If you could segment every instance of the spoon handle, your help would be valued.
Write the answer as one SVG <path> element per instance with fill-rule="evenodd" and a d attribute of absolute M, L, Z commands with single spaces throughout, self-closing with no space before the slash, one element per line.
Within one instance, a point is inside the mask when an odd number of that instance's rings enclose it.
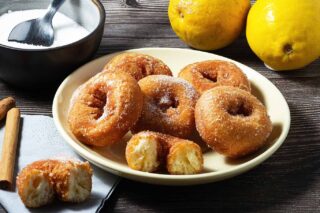
<path fill-rule="evenodd" d="M 66 0 L 52 0 L 52 1 L 48 8 L 47 12 L 43 18 L 44 19 L 49 22 L 51 23 L 53 18 L 53 17 L 59 9 L 61 6 L 65 1 Z"/>

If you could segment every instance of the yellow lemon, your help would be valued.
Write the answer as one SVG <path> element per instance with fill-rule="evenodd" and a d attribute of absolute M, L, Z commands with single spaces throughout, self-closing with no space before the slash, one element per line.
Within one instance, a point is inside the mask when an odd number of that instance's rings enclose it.
<path fill-rule="evenodd" d="M 168 11 L 168 13 L 171 25 L 176 34 L 186 43 L 191 47 L 202 50 L 215 50 L 226 46 L 234 41 L 239 35 L 245 23 L 246 18 L 250 5 L 250 0 L 170 0 Z"/>
<path fill-rule="evenodd" d="M 320 4 L 319 0 L 258 0 L 251 9 L 248 15 L 246 33 L 248 42 L 251 48 L 255 53 L 269 68 L 280 71 L 281 70 L 289 70 L 301 68 L 309 64 L 320 56 Z"/>

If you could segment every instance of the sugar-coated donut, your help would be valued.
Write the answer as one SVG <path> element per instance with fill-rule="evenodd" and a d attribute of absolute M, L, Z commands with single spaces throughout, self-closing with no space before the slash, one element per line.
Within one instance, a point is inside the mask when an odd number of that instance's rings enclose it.
<path fill-rule="evenodd" d="M 103 70 L 106 71 L 116 72 L 121 71 L 126 72 L 133 76 L 137 81 L 149 75 L 167 75 L 172 76 L 172 73 L 169 67 L 160 60 L 151 56 L 143 54 L 130 52 L 126 52 L 118 55 L 111 59 L 111 61 L 106 64 Z"/>
<path fill-rule="evenodd" d="M 144 97 L 144 101 L 141 116 L 136 125 L 132 129 L 133 132 L 138 132 L 144 130 L 150 130 L 172 135 L 178 137 L 185 138 L 191 134 L 195 127 L 194 118 L 194 109 L 198 95 L 194 88 L 186 80 L 163 75 L 151 75 L 142 79 L 138 82 Z"/>
<path fill-rule="evenodd" d="M 135 79 L 128 74 L 120 71 L 118 72 L 102 72 L 92 78 L 86 83 L 80 87 L 78 92 L 73 99 L 73 103 L 69 112 L 68 122 L 71 130 L 78 140 L 88 145 L 101 146 L 109 145 L 121 139 L 135 123 L 138 119 L 141 113 L 143 101 L 143 97 L 140 88 Z"/>
<path fill-rule="evenodd" d="M 25 206 L 31 208 L 35 208 L 43 206 L 48 204 L 52 202 L 54 198 L 54 192 L 52 183 L 49 176 L 49 172 L 44 171 L 37 169 L 35 169 L 31 166 L 22 170 L 17 178 L 17 182 L 18 193 L 21 199 Z"/>
<path fill-rule="evenodd" d="M 207 61 L 199 62 L 191 64 L 182 69 L 179 74 L 179 77 L 184 79 L 188 81 L 195 87 L 197 91 L 201 94 L 207 90 L 219 86 L 233 86 L 245 90 L 249 92 L 251 91 L 250 83 L 245 75 L 240 68 L 239 68 L 234 64 L 230 62 L 218 60 L 209 60 Z"/>
<path fill-rule="evenodd" d="M 238 158 L 251 153 L 262 147 L 266 142 L 272 130 L 272 124 L 267 114 L 266 109 L 258 99 L 249 93 L 238 88 L 226 86 L 219 87 L 216 87 L 207 91 L 201 96 L 196 105 L 195 113 L 196 127 L 201 136 L 206 143 L 216 151 L 225 155 L 231 158 Z"/>
<path fill-rule="evenodd" d="M 91 195 L 92 181 L 92 168 L 88 162 L 82 162 L 74 160 L 39 160 L 41 161 L 36 161 L 26 166 L 19 174 L 17 178 L 17 186 L 19 195 L 21 199 L 26 206 L 36 208 L 48 204 L 53 200 L 55 195 L 60 199 L 67 202 L 81 202 L 87 199 Z"/>
<path fill-rule="evenodd" d="M 126 159 L 129 167 L 136 170 L 148 172 L 153 172 L 158 171 L 161 167 L 165 167 L 170 174 L 176 174 L 180 175 L 201 173 L 203 166 L 203 158 L 201 148 L 195 143 L 191 141 L 174 137 L 172 136 L 160 133 L 148 131 L 144 131 L 134 135 L 127 144 L 126 151 Z"/>

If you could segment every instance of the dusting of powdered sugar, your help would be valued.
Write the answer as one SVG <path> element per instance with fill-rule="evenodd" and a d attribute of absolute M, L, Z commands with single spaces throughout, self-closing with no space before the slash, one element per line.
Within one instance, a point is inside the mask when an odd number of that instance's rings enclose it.
<path fill-rule="evenodd" d="M 161 75 L 154 75 L 149 77 L 148 76 L 150 84 L 154 83 L 156 85 L 154 89 L 154 95 L 158 94 L 158 100 L 155 100 L 154 97 L 149 97 L 145 102 L 144 107 L 143 114 L 145 114 L 144 118 L 152 119 L 152 121 L 146 120 L 145 122 L 158 126 L 158 128 L 168 128 L 172 127 L 178 132 L 183 132 L 181 131 L 189 128 L 194 119 L 194 110 L 195 104 L 198 94 L 190 83 L 182 79 L 169 76 Z M 169 108 L 164 111 L 161 108 L 161 104 L 169 106 Z M 183 113 L 185 118 L 191 118 L 182 120 L 180 114 Z M 179 98 L 184 99 L 179 101 Z M 173 103 L 176 106 L 172 106 Z M 176 128 L 179 126 L 181 128 Z M 175 104 L 175 102 L 179 104 Z M 168 127 L 164 127 L 164 125 Z"/>
<path fill-rule="evenodd" d="M 156 89 L 156 90 L 161 91 L 165 90 L 167 87 L 171 87 L 175 85 L 179 86 L 184 88 L 184 93 L 188 99 L 196 99 L 198 95 L 194 87 L 187 81 L 183 79 L 165 75 L 153 75 L 152 77 L 153 79 L 151 80 L 158 82 L 156 83 L 160 84 Z"/>
<path fill-rule="evenodd" d="M 169 94 L 170 93 L 165 93 L 162 97 L 161 95 L 160 101 L 159 99 L 158 103 L 160 106 L 163 105 L 168 105 L 166 106 L 172 105 L 172 100 Z"/>

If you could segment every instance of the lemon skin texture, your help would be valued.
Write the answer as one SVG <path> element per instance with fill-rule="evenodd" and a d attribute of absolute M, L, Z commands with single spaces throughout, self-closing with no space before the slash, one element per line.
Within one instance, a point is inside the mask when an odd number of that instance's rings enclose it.
<path fill-rule="evenodd" d="M 246 31 L 247 39 L 250 47 L 257 56 L 270 68 L 277 71 L 293 70 L 302 68 L 319 58 L 320 54 L 320 0 L 258 0 L 252 7 L 248 15 Z"/>
<path fill-rule="evenodd" d="M 230 44 L 238 37 L 245 25 L 247 14 L 250 8 L 250 0 L 170 0 L 168 11 L 169 18 L 172 28 L 179 38 L 183 40 L 187 44 L 195 49 L 204 50 L 214 50 L 222 48 Z"/>

